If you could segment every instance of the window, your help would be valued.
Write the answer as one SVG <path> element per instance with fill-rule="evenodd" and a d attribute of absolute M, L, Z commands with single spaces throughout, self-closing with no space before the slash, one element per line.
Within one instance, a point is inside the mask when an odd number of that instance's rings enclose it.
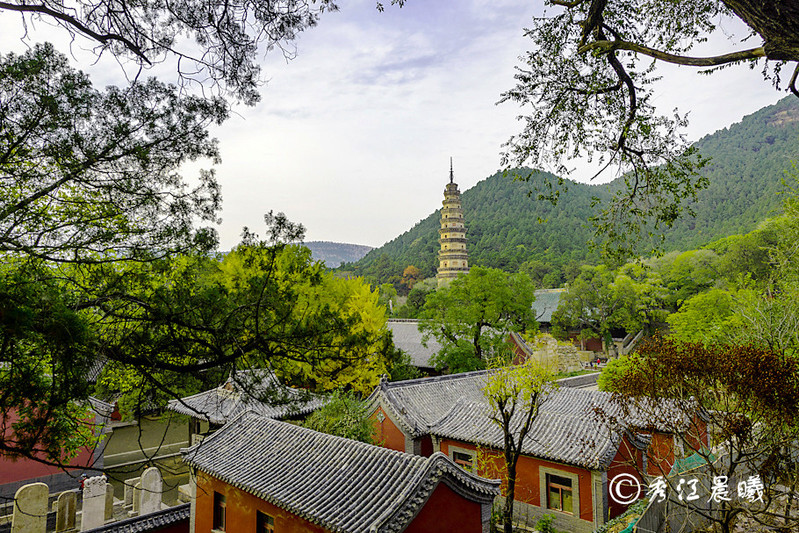
<path fill-rule="evenodd" d="M 213 529 L 219 531 L 225 531 L 226 523 L 226 496 L 217 492 L 214 492 L 213 522 Z"/>
<path fill-rule="evenodd" d="M 553 474 L 546 474 L 547 496 L 547 508 L 552 509 L 571 514 L 573 514 L 573 501 L 572 480 L 566 477 L 560 476 Z"/>
<path fill-rule="evenodd" d="M 257 513 L 257 524 L 256 533 L 275 533 L 274 523 L 274 519 L 273 517 L 259 511 Z"/>
<path fill-rule="evenodd" d="M 471 471 L 473 467 L 472 456 L 468 454 L 459 452 L 453 452 L 453 458 L 454 462 L 459 465 L 467 471 Z"/>
<path fill-rule="evenodd" d="M 452 446 L 449 446 L 450 459 L 455 463 L 465 470 L 469 471 L 473 471 L 475 462 L 475 451 Z"/>

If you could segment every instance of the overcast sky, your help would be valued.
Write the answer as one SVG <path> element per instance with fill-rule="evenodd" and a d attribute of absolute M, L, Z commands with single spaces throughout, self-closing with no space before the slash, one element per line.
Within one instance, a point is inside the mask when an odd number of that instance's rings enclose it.
<path fill-rule="evenodd" d="M 498 169 L 501 144 L 520 129 L 515 104 L 495 105 L 501 93 L 514 85 L 514 67 L 529 44 L 522 33 L 541 3 L 528 0 L 411 0 L 401 9 L 389 7 L 379 14 L 373 0 L 341 0 L 339 12 L 324 14 L 318 26 L 303 33 L 296 43 L 297 57 L 288 62 L 278 53 L 264 58 L 264 71 L 270 81 L 262 88 L 262 101 L 254 108 L 240 107 L 228 122 L 212 131 L 221 142 L 222 164 L 216 168 L 224 199 L 220 233 L 222 250 L 237 244 L 243 225 L 262 233 L 264 212 L 281 211 L 307 227 L 307 240 L 323 240 L 379 246 L 403 232 L 440 206 L 452 156 L 456 180 L 463 192 Z M 667 113 L 675 107 L 690 112 L 689 138 L 696 139 L 734 122 L 785 95 L 764 82 L 758 70 L 735 66 L 709 77 L 697 75 L 693 69 L 672 67 L 663 70 L 664 80 L 659 84 L 656 105 Z M 0 12 L 0 42 L 3 51 L 20 50 L 18 15 Z M 97 84 L 111 83 L 121 75 L 118 66 L 108 61 L 92 68 L 82 62 Z M 590 173 L 585 169 L 570 177 L 585 182 Z M 742 31 L 732 23 L 724 24 L 727 32 Z M 720 37 L 707 46 L 728 46 Z"/>

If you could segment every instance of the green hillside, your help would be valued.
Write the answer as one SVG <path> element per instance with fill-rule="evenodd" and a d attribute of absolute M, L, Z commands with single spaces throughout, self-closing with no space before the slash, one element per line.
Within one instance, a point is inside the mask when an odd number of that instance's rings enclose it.
<path fill-rule="evenodd" d="M 341 263 L 357 261 L 366 255 L 373 247 L 369 246 L 345 243 L 341 243 L 326 241 L 307 241 L 302 244 L 311 250 L 313 260 L 324 261 L 328 267 L 333 268 L 338 267 Z"/>
<path fill-rule="evenodd" d="M 527 195 L 535 184 L 517 181 L 499 173 L 485 179 L 462 194 L 470 264 L 501 268 L 508 271 L 527 269 L 543 285 L 553 285 L 574 276 L 574 265 L 597 259 L 586 247 L 593 233 L 587 222 L 594 213 L 591 203 L 592 198 L 607 199 L 617 183 L 595 186 L 569 182 L 568 192 L 561 195 L 557 207 Z M 789 97 L 744 118 L 741 122 L 702 138 L 697 144 L 703 154 L 713 160 L 703 171 L 710 181 L 709 188 L 701 192 L 694 208 L 697 217 L 678 221 L 666 236 L 666 249 L 692 249 L 724 236 L 751 231 L 764 219 L 777 213 L 780 205 L 779 190 L 786 171 L 791 170 L 791 161 L 799 161 L 799 98 Z M 416 265 L 427 277 L 435 274 L 437 264 L 439 213 L 435 212 L 395 239 L 370 252 L 361 261 L 341 267 L 380 283 L 389 281 L 398 282 L 406 265 Z M 532 179 L 553 180 L 553 175 L 542 173 Z M 543 284 L 541 280 L 545 272 L 555 273 Z"/>
<path fill-rule="evenodd" d="M 692 249 L 723 236 L 751 231 L 764 219 L 775 215 L 780 208 L 781 201 L 778 195 L 785 172 L 791 170 L 793 162 L 799 162 L 799 98 L 790 96 L 773 105 L 762 109 L 746 117 L 740 122 L 701 139 L 697 144 L 702 154 L 713 159 L 703 172 L 710 179 L 710 186 L 699 195 L 698 202 L 693 206 L 697 217 L 678 221 L 667 236 L 667 249 Z"/>

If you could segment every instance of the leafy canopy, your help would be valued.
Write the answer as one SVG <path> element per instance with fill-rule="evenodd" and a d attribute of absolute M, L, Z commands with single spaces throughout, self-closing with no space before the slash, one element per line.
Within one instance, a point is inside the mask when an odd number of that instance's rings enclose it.
<path fill-rule="evenodd" d="M 433 359 L 438 368 L 445 368 L 454 373 L 484 368 L 487 360 L 505 349 L 509 332 L 522 332 L 536 329 L 535 318 L 531 307 L 534 299 L 534 288 L 528 276 L 522 273 L 508 274 L 500 270 L 474 266 L 468 274 L 459 276 L 448 285 L 428 294 L 419 326 L 425 340 L 434 336 L 442 346 L 442 351 Z"/>
<path fill-rule="evenodd" d="M 350 392 L 333 391 L 330 401 L 310 415 L 304 424 L 307 428 L 329 434 L 373 444 L 375 436 L 375 427 L 373 422 L 370 418 L 366 403 Z"/>
<path fill-rule="evenodd" d="M 110 87 L 101 92 L 93 88 L 87 76 L 69 67 L 65 56 L 55 51 L 51 45 L 38 45 L 22 55 L 9 54 L 0 58 L 0 185 L 3 189 L 0 204 L 0 251 L 53 261 L 90 262 L 128 259 L 139 260 L 199 246 L 207 251 L 216 245 L 216 233 L 210 229 L 195 229 L 195 222 L 215 222 L 220 203 L 219 189 L 212 171 L 201 171 L 198 185 L 189 187 L 179 172 L 181 164 L 200 159 L 219 162 L 218 143 L 208 134 L 208 126 L 227 118 L 226 106 L 218 99 L 179 98 L 175 88 L 150 79 L 135 83 L 123 90 Z"/>

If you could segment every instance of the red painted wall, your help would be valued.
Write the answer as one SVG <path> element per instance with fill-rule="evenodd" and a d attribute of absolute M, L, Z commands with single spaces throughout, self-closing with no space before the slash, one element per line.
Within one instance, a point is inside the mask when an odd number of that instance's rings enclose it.
<path fill-rule="evenodd" d="M 50 466 L 34 460 L 25 458 L 14 459 L 0 455 L 0 484 L 19 482 L 52 475 L 63 474 L 64 469 L 56 466 Z M 94 449 L 83 448 L 78 455 L 69 461 L 68 465 L 78 469 L 92 466 Z M 3 421 L 3 426 L 8 428 L 19 419 L 15 413 L 8 413 Z M 94 424 L 93 415 L 87 422 Z M 79 486 L 76 478 L 75 489 Z M 42 454 L 35 455 L 43 457 Z"/>
<path fill-rule="evenodd" d="M 540 467 L 551 468 L 572 474 L 576 474 L 578 478 L 580 503 L 580 518 L 588 521 L 593 522 L 593 503 L 591 481 L 591 472 L 585 469 L 526 456 L 521 456 L 517 464 L 517 478 L 514 500 L 542 507 L 546 507 L 546 500 L 542 501 L 539 480 Z M 506 479 L 504 455 L 499 451 L 482 448 L 478 460 L 478 475 L 491 479 Z M 449 445 L 472 450 L 478 450 L 473 444 L 447 439 L 443 439 L 441 443 L 441 451 L 449 456 Z M 503 482 L 503 495 L 507 492 Z"/>
<path fill-rule="evenodd" d="M 481 508 L 480 504 L 468 500 L 459 495 L 442 482 L 436 488 L 426 504 L 405 530 L 406 533 L 438 533 L 442 532 L 473 533 L 482 533 L 481 514 Z"/>
<path fill-rule="evenodd" d="M 399 451 L 405 452 L 405 436 L 402 432 L 391 420 L 382 408 L 378 407 L 376 411 L 370 416 L 375 425 L 375 433 L 377 442 L 383 447 Z M 378 414 L 383 414 L 383 422 L 379 421 Z"/>
<path fill-rule="evenodd" d="M 670 471 L 674 463 L 675 459 L 674 436 L 669 434 L 654 432 L 652 435 L 650 444 L 647 453 L 647 459 L 648 463 L 647 474 L 655 476 L 666 476 Z"/>
<path fill-rule="evenodd" d="M 616 455 L 609 466 L 607 473 L 607 477 L 609 485 L 614 478 L 620 474 L 628 474 L 633 476 L 639 480 L 642 488 L 646 488 L 646 483 L 642 481 L 640 473 L 643 468 L 643 452 L 631 444 L 627 436 L 623 437 Z M 626 511 L 629 506 L 616 503 L 613 498 L 609 498 L 608 503 L 608 519 L 612 519 Z M 635 487 L 628 485 L 623 485 L 617 489 L 622 500 L 626 496 L 634 494 Z M 641 497 L 645 496 L 642 489 Z M 609 486 L 608 490 L 614 489 Z"/>
<path fill-rule="evenodd" d="M 260 511 L 269 515 L 275 519 L 275 531 L 283 533 L 328 533 L 327 529 L 307 521 L 273 505 L 253 495 L 231 486 L 203 472 L 198 471 L 195 526 L 195 533 L 210 533 L 213 525 L 213 503 L 215 491 L 225 495 L 227 508 L 226 531 L 230 533 L 246 533 L 255 531 L 256 525 L 256 512 Z"/>

